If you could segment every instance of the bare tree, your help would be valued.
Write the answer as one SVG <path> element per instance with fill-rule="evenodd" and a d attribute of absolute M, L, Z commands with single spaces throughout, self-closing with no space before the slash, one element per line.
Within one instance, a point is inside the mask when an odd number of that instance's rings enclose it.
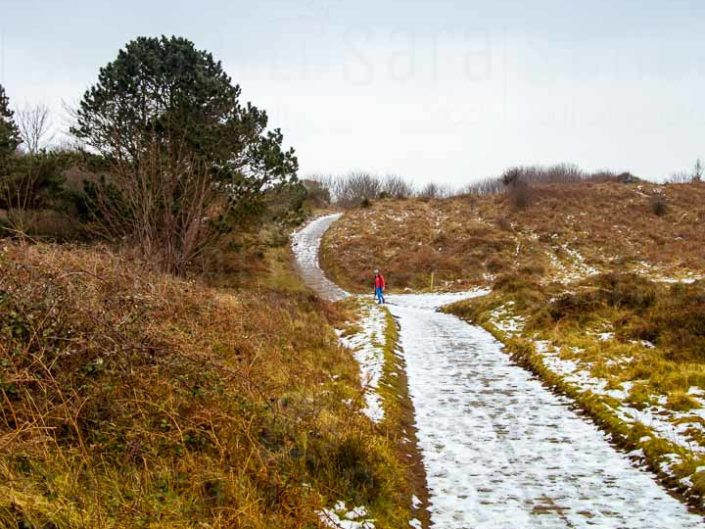
<path fill-rule="evenodd" d="M 703 170 L 703 165 L 700 158 L 698 158 L 695 163 L 695 164 L 692 175 L 692 182 L 698 183 L 697 182 L 702 182 Z"/>
<path fill-rule="evenodd" d="M 43 104 L 32 106 L 26 106 L 16 112 L 16 117 L 23 145 L 30 154 L 35 154 L 46 147 L 52 141 L 53 137 L 51 130 L 52 127 L 49 107 Z"/>
<path fill-rule="evenodd" d="M 376 175 L 361 171 L 356 171 L 345 175 L 331 176 L 319 176 L 313 177 L 329 189 L 333 200 L 338 206 L 345 207 L 354 207 L 366 202 L 377 199 L 381 196 L 384 188 L 383 183 Z"/>
<path fill-rule="evenodd" d="M 403 178 L 397 175 L 391 174 L 381 178 L 374 174 L 362 171 L 356 171 L 341 175 L 319 174 L 308 176 L 308 179 L 317 181 L 330 192 L 332 202 L 343 208 L 355 207 L 373 200 L 384 198 L 405 199 L 414 196 L 415 192 L 413 185 Z M 435 186 L 436 192 L 442 194 L 449 194 L 449 190 L 439 186 Z"/>

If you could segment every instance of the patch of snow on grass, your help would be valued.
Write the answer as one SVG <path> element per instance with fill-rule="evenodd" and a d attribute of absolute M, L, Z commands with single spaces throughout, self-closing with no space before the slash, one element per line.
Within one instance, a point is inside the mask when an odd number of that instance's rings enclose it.
<path fill-rule="evenodd" d="M 317 513 L 322 523 L 327 527 L 333 529 L 375 529 L 374 519 L 367 519 L 367 512 L 364 506 L 359 506 L 348 510 L 344 501 L 338 501 L 333 509 L 323 509 Z"/>
<path fill-rule="evenodd" d="M 503 305 L 499 306 L 490 313 L 493 325 L 504 332 L 511 333 L 518 333 L 523 330 L 525 322 L 524 318 L 514 314 L 510 308 L 515 304 L 511 301 Z"/>
<path fill-rule="evenodd" d="M 361 329 L 357 332 L 348 336 L 339 335 L 340 344 L 353 351 L 353 355 L 360 367 L 360 377 L 366 405 L 362 412 L 375 422 L 380 422 L 384 417 L 384 411 L 381 398 L 377 390 L 384 371 L 384 350 L 386 339 L 386 312 L 381 305 L 369 304 L 364 307 L 360 323 Z"/>
<path fill-rule="evenodd" d="M 576 250 L 571 248 L 566 244 L 554 247 L 552 251 L 548 253 L 549 260 L 556 272 L 555 279 L 561 282 L 574 282 L 599 273 L 598 269 L 587 264 L 584 257 Z M 555 252 L 560 250 L 568 256 L 568 266 L 561 261 Z"/>
<path fill-rule="evenodd" d="M 666 407 L 667 398 L 661 394 L 656 400 L 657 404 L 641 410 L 634 407 L 626 402 L 633 386 L 633 382 L 623 382 L 618 388 L 608 389 L 608 380 L 593 376 L 590 372 L 589 367 L 582 366 L 576 361 L 560 358 L 559 352 L 548 341 L 536 341 L 535 345 L 537 352 L 542 355 L 542 360 L 547 369 L 560 376 L 565 382 L 576 385 L 580 391 L 590 391 L 596 395 L 609 397 L 621 402 L 615 411 L 620 420 L 629 423 L 639 422 L 660 437 L 686 449 L 698 453 L 705 453 L 705 447 L 693 441 L 688 434 L 688 429 L 703 427 L 697 421 L 678 424 L 673 423 L 697 417 L 705 418 L 705 408 L 694 409 L 686 412 L 678 412 L 671 410 Z"/>

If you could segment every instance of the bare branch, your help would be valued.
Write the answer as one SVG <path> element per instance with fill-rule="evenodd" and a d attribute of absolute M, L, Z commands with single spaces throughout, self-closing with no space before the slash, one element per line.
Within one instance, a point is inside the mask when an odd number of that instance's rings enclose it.
<path fill-rule="evenodd" d="M 31 154 L 35 154 L 47 147 L 53 138 L 52 127 L 49 107 L 43 104 L 32 106 L 26 106 L 16 112 L 16 119 L 20 132 L 22 142 L 26 149 Z"/>

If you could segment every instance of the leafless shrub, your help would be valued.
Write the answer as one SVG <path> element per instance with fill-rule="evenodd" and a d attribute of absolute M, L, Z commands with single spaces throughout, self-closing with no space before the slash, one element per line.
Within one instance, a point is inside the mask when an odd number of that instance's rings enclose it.
<path fill-rule="evenodd" d="M 521 168 L 510 168 L 502 175 L 501 180 L 504 186 L 511 205 L 513 210 L 522 210 L 528 208 L 530 201 L 530 188 L 522 172 Z"/>
<path fill-rule="evenodd" d="M 666 183 L 673 184 L 678 184 L 689 183 L 692 179 L 692 175 L 686 171 L 682 171 L 678 172 L 674 172 L 667 178 Z"/>
<path fill-rule="evenodd" d="M 141 254 L 165 271 L 181 274 L 185 272 L 188 266 L 218 234 L 212 221 L 225 216 L 230 206 L 227 196 L 228 190 L 214 183 L 209 166 L 175 147 L 173 156 L 164 156 L 164 147 L 157 139 L 146 142 L 135 160 L 122 158 L 115 160 L 108 175 L 94 185 L 90 203 L 95 221 L 95 229 L 109 238 L 127 240 L 135 245 Z"/>
<path fill-rule="evenodd" d="M 433 183 L 428 183 L 420 190 L 418 196 L 422 198 L 430 199 L 434 199 L 439 197 L 441 192 L 440 188 L 437 184 Z"/>
<path fill-rule="evenodd" d="M 502 192 L 503 186 L 501 179 L 494 177 L 490 178 L 486 178 L 474 183 L 467 185 L 464 191 L 466 194 L 477 195 L 487 195 Z"/>
<path fill-rule="evenodd" d="M 387 175 L 382 184 L 382 193 L 390 198 L 401 199 L 406 199 L 410 197 L 415 193 L 412 185 L 401 177 L 396 175 Z"/>
<path fill-rule="evenodd" d="M 440 185 L 432 182 L 425 185 L 419 192 L 417 196 L 421 198 L 428 199 L 434 199 L 445 198 L 450 197 L 455 195 L 453 190 L 450 186 L 444 185 Z"/>
<path fill-rule="evenodd" d="M 587 176 L 585 179 L 594 182 L 613 182 L 617 181 L 619 176 L 617 172 L 605 169 L 601 169 Z"/>
<path fill-rule="evenodd" d="M 456 192 L 451 186 L 430 182 L 417 191 L 411 183 L 397 175 L 388 175 L 382 178 L 370 173 L 358 171 L 342 175 L 328 175 L 322 174 L 310 175 L 307 179 L 316 181 L 329 190 L 333 203 L 340 207 L 346 208 L 361 206 L 364 200 L 367 205 L 375 200 L 383 198 L 406 199 L 415 196 L 420 198 L 431 199 L 445 198 L 461 194 L 466 194 L 467 191 Z"/>
<path fill-rule="evenodd" d="M 508 185 L 507 179 L 519 179 L 528 185 L 532 184 L 561 183 L 577 183 L 586 181 L 601 182 L 611 181 L 625 183 L 633 183 L 639 179 L 630 173 L 618 173 L 606 170 L 602 170 L 591 173 L 584 172 L 577 165 L 563 163 L 550 166 L 515 166 L 505 171 L 500 177 L 483 179 L 464 188 L 467 193 L 481 195 L 500 193 Z"/>
<path fill-rule="evenodd" d="M 517 167 L 511 168 L 505 171 L 501 177 L 501 181 L 504 186 L 510 188 L 517 185 L 521 181 L 525 181 L 525 177 L 522 169 Z"/>
<path fill-rule="evenodd" d="M 705 169 L 700 158 L 698 158 L 695 163 L 691 171 L 681 171 L 673 173 L 666 179 L 666 183 L 672 184 L 693 183 L 698 183 L 702 181 L 703 175 Z"/>
<path fill-rule="evenodd" d="M 364 172 L 353 172 L 348 175 L 342 183 L 338 200 L 339 204 L 344 207 L 359 205 L 366 199 L 370 201 L 378 198 L 382 191 L 383 186 L 381 181 L 377 176 Z"/>
<path fill-rule="evenodd" d="M 507 190 L 511 206 L 515 210 L 524 210 L 530 205 L 531 199 L 531 190 L 529 184 L 523 181 L 519 181 L 509 186 Z"/>
<path fill-rule="evenodd" d="M 382 179 L 376 175 L 362 171 L 356 171 L 341 175 L 311 175 L 307 179 L 318 182 L 330 193 L 331 201 L 340 207 L 347 208 L 360 206 L 364 203 L 369 204 L 376 199 L 385 198 L 405 199 L 413 196 L 413 186 L 401 177 L 394 175 L 389 175 Z"/>

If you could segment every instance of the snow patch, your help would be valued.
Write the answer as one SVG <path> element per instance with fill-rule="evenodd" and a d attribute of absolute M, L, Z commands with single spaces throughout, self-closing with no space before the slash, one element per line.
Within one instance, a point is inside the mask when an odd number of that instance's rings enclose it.
<path fill-rule="evenodd" d="M 525 324 L 525 319 L 512 311 L 513 301 L 510 301 L 494 309 L 490 314 L 493 325 L 501 331 L 514 334 L 522 331 Z"/>
<path fill-rule="evenodd" d="M 655 404 L 643 409 L 638 409 L 626 402 L 635 383 L 630 381 L 621 383 L 617 388 L 608 389 L 609 385 L 607 380 L 591 374 L 589 365 L 583 365 L 573 360 L 561 358 L 558 350 L 547 341 L 536 341 L 535 346 L 536 350 L 541 356 L 545 367 L 562 378 L 565 382 L 577 386 L 580 391 L 590 391 L 597 395 L 610 397 L 620 402 L 614 410 L 620 420 L 629 423 L 637 422 L 648 428 L 657 436 L 698 454 L 705 454 L 705 447 L 693 440 L 689 431 L 694 429 L 705 433 L 705 429 L 697 418 L 705 419 L 705 401 L 695 397 L 701 407 L 684 412 L 673 411 L 666 407 L 667 399 L 665 395 L 655 396 Z M 705 395 L 705 391 L 695 387 L 690 387 L 689 394 L 694 397 Z M 621 360 L 628 362 L 629 358 Z"/>
<path fill-rule="evenodd" d="M 363 506 L 354 507 L 348 511 L 345 501 L 338 501 L 333 509 L 323 509 L 317 513 L 322 523 L 327 527 L 333 529 L 375 529 L 374 519 L 367 519 L 367 509 Z"/>
<path fill-rule="evenodd" d="M 361 328 L 358 332 L 347 336 L 339 334 L 339 342 L 345 347 L 353 351 L 353 355 L 360 367 L 360 378 L 362 387 L 364 391 L 365 407 L 362 411 L 374 422 L 379 423 L 384 417 L 384 410 L 381 397 L 378 392 L 379 385 L 384 372 L 384 351 L 386 340 L 386 311 L 381 305 L 369 304 L 363 307 L 359 323 Z"/>
<path fill-rule="evenodd" d="M 555 248 L 547 254 L 555 271 L 555 280 L 565 283 L 578 281 L 600 273 L 598 269 L 587 264 L 584 257 L 576 250 L 569 247 L 567 243 L 553 247 Z M 567 255 L 566 264 L 556 254 L 560 251 Z"/>

